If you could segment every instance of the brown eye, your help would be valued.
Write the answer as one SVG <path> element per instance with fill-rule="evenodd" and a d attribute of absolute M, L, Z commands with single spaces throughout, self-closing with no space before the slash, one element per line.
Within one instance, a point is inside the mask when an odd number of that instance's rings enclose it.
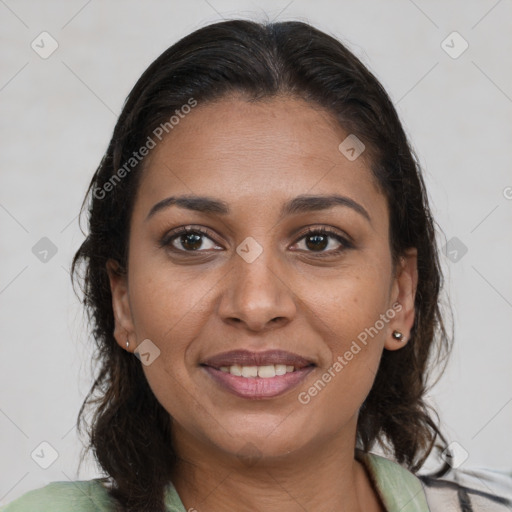
<path fill-rule="evenodd" d="M 345 250 L 353 247 L 352 243 L 338 233 L 328 228 L 324 228 L 320 229 L 310 229 L 299 239 L 300 241 L 304 240 L 305 250 L 307 252 L 318 253 L 318 255 L 331 255 L 340 253 Z"/>
<path fill-rule="evenodd" d="M 185 227 L 167 234 L 163 238 L 160 242 L 160 246 L 169 248 L 176 252 L 203 252 L 210 249 L 218 248 L 219 246 L 213 242 L 208 233 L 199 228 L 193 228 Z"/>

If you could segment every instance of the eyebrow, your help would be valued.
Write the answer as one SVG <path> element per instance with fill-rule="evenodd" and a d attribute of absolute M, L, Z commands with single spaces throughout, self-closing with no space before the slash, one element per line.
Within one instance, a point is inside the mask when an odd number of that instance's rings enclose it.
<path fill-rule="evenodd" d="M 301 195 L 294 198 L 283 205 L 280 214 L 281 218 L 290 215 L 324 210 L 339 206 L 349 207 L 364 217 L 371 225 L 371 218 L 366 209 L 354 200 L 346 196 L 334 195 Z M 157 213 L 171 206 L 175 206 L 186 209 L 203 213 L 211 214 L 228 215 L 231 211 L 227 202 L 205 196 L 185 195 L 187 196 L 171 196 L 160 201 L 153 206 L 147 216 L 146 221 L 152 217 Z"/>

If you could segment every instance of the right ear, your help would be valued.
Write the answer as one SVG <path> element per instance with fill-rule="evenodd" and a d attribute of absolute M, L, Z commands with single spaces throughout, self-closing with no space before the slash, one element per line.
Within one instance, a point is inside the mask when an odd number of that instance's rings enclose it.
<path fill-rule="evenodd" d="M 127 348 L 126 340 L 130 341 L 130 346 L 135 348 L 135 332 L 129 300 L 127 278 L 126 273 L 121 271 L 120 267 L 117 261 L 110 259 L 107 262 L 106 267 L 109 278 L 112 300 L 112 304 L 115 323 L 114 336 L 118 344 L 125 350 L 130 350 L 130 347 Z"/>

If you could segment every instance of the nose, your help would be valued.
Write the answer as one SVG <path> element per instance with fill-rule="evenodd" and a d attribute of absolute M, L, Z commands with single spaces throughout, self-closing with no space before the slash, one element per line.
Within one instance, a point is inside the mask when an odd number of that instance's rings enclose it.
<path fill-rule="evenodd" d="M 235 325 L 243 325 L 248 331 L 263 331 L 279 326 L 283 326 L 290 322 L 296 313 L 296 307 L 293 290 L 293 284 L 276 263 L 264 256 L 268 251 L 264 251 L 256 260 L 249 263 L 235 254 L 234 268 L 226 276 L 229 280 L 226 284 L 218 308 L 218 312 L 223 321 Z"/>

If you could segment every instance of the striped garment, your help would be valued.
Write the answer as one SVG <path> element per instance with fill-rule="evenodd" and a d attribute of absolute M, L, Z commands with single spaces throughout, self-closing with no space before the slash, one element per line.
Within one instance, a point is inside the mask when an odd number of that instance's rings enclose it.
<path fill-rule="evenodd" d="M 424 476 L 418 477 L 423 485 L 427 500 L 431 511 L 490 512 L 512 512 L 512 473 L 506 473 L 484 469 L 452 469 L 441 477 L 436 478 Z"/>

